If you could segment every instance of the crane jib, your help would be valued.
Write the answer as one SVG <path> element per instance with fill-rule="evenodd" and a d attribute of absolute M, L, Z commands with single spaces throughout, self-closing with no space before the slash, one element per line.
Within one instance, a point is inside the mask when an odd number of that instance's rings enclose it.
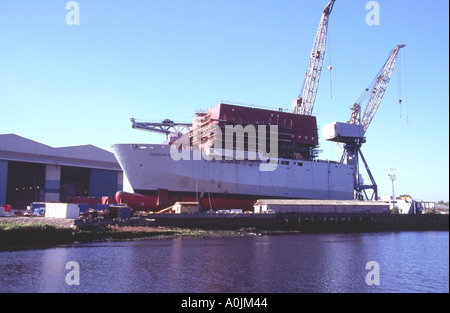
<path fill-rule="evenodd" d="M 401 49 L 407 46 L 403 44 L 398 46 L 390 52 L 389 56 L 383 66 L 374 79 L 371 84 L 363 93 L 352 108 L 352 113 L 348 123 L 353 124 L 359 124 L 364 126 L 364 131 L 367 131 L 381 103 L 382 99 L 389 84 L 394 70 L 400 48 Z M 364 102 L 367 102 L 364 112 L 361 118 L 361 107 Z"/>
<path fill-rule="evenodd" d="M 336 0 L 331 0 L 327 6 L 325 8 L 323 12 L 324 14 L 328 14 L 328 15 L 332 13 L 330 12 L 332 12 L 335 1 Z"/>
<path fill-rule="evenodd" d="M 319 25 L 310 56 L 308 68 L 305 77 L 305 82 L 301 93 L 298 98 L 294 100 L 294 114 L 308 115 L 312 115 L 312 113 L 316 98 L 320 79 L 325 55 L 327 38 L 329 14 L 331 14 L 335 1 L 336 0 L 331 0 L 324 9 Z"/>

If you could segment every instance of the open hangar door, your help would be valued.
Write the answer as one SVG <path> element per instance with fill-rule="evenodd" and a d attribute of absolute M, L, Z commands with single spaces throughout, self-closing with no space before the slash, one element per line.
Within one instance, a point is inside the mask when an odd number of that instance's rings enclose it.
<path fill-rule="evenodd" d="M 8 166 L 7 193 L 6 200 L 7 204 L 11 204 L 14 209 L 25 210 L 30 203 L 44 201 L 45 195 L 45 165 L 43 164 L 9 161 Z"/>

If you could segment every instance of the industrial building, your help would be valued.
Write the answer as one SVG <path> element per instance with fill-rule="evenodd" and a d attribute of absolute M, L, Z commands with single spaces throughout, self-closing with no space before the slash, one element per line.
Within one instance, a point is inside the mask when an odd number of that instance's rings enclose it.
<path fill-rule="evenodd" d="M 389 204 L 387 203 L 376 201 L 364 201 L 350 200 L 346 201 L 330 200 L 300 200 L 269 199 L 265 200 L 259 200 L 254 204 L 254 213 L 297 213 L 320 214 L 365 214 L 369 213 L 374 214 L 383 214 L 389 212 Z"/>
<path fill-rule="evenodd" d="M 14 134 L 2 134 L 0 138 L 0 205 L 10 204 L 15 209 L 25 209 L 32 202 L 66 202 L 69 197 L 92 197 L 113 196 L 118 190 L 122 190 L 123 182 L 123 173 L 117 161 L 112 153 L 91 145 L 86 145 L 55 148 Z"/>

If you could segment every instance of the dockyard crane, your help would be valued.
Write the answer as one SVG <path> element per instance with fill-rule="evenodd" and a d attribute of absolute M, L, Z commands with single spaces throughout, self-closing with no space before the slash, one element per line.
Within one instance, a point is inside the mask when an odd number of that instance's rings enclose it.
<path fill-rule="evenodd" d="M 181 136 L 185 133 L 189 132 L 192 127 L 192 123 L 185 123 L 175 122 L 169 119 L 166 119 L 161 122 L 153 122 L 136 120 L 135 118 L 131 118 L 132 128 L 137 129 L 153 132 L 163 133 L 167 136 L 172 135 L 177 136 Z"/>
<path fill-rule="evenodd" d="M 391 79 L 398 55 L 400 49 L 404 48 L 407 45 L 398 45 L 390 54 L 384 65 L 371 84 L 363 93 L 353 106 L 351 107 L 352 113 L 348 123 L 362 125 L 365 133 L 367 131 L 379 107 L 385 92 Z M 361 104 L 367 101 L 367 104 L 363 115 L 361 118 Z"/>
<path fill-rule="evenodd" d="M 324 9 L 322 15 L 311 53 L 309 63 L 305 77 L 305 80 L 302 93 L 294 101 L 294 114 L 312 115 L 312 113 L 316 97 L 322 70 L 325 55 L 327 38 L 329 17 L 333 9 L 335 0 L 331 0 Z"/>
<path fill-rule="evenodd" d="M 336 122 L 325 126 L 324 130 L 325 140 L 344 143 L 344 152 L 341 158 L 341 163 L 350 165 L 354 165 L 354 183 L 355 197 L 359 199 L 364 199 L 373 200 L 378 198 L 378 192 L 377 185 L 361 150 L 362 145 L 367 142 L 365 135 L 380 105 L 393 73 L 399 52 L 399 50 L 407 45 L 397 45 L 395 49 L 390 52 L 389 56 L 383 66 L 370 85 L 351 108 L 352 112 L 348 123 L 340 123 Z M 360 158 L 364 165 L 371 182 L 371 184 L 364 184 L 360 175 L 359 164 Z M 366 103 L 364 113 L 361 117 L 361 108 L 364 103 Z M 371 198 L 367 195 L 366 190 L 373 190 Z"/>

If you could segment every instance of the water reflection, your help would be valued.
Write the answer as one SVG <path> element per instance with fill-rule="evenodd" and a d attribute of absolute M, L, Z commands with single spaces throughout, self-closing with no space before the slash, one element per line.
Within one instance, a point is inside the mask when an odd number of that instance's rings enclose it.
<path fill-rule="evenodd" d="M 40 265 L 36 267 L 39 277 L 35 283 L 37 287 L 37 292 L 53 293 L 58 292 L 63 292 L 65 288 L 66 284 L 65 280 L 66 276 L 66 272 L 65 268 L 68 261 L 68 256 L 67 258 L 68 250 L 66 249 L 50 249 L 48 250 L 43 250 L 40 254 L 40 259 L 31 261 Z"/>
<path fill-rule="evenodd" d="M 280 236 L 266 236 L 235 238 L 183 239 L 152 241 L 136 241 L 69 246 L 52 249 L 8 252 L 0 252 L 0 292 L 207 292 L 246 292 L 250 293 L 281 292 L 449 292 L 449 263 L 448 232 L 356 234 L 319 234 Z M 381 277 L 381 286 L 368 286 L 364 280 L 367 273 L 365 266 L 370 260 L 380 263 Z M 70 260 L 80 263 L 80 286 L 68 286 L 64 280 L 68 272 L 65 267 Z"/>

